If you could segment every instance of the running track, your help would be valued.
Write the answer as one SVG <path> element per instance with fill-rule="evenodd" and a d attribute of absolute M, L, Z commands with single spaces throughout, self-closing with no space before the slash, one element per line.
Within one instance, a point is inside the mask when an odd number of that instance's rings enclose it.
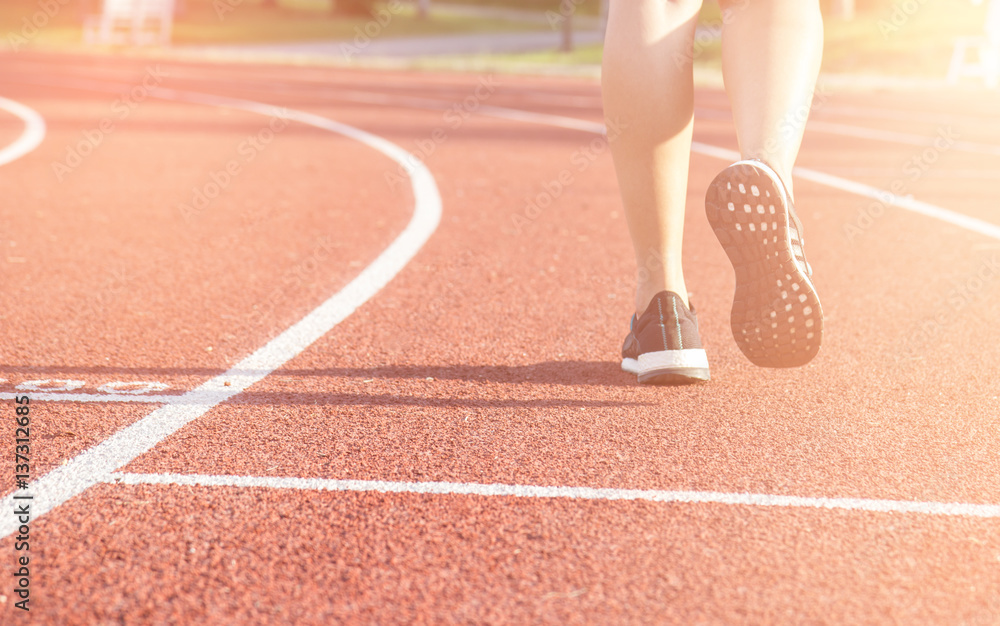
<path fill-rule="evenodd" d="M 1000 358 L 1000 223 L 995 178 L 1000 165 L 1000 96 L 976 93 L 821 94 L 803 150 L 796 194 L 829 323 L 824 348 L 812 365 L 791 371 L 759 370 L 738 354 L 727 324 L 734 277 L 701 212 L 704 188 L 736 147 L 725 97 L 715 90 L 699 90 L 686 253 L 687 272 L 714 375 L 710 385 L 643 389 L 616 367 L 629 313 L 632 260 L 609 157 L 602 141 L 599 87 L 584 80 L 186 64 L 21 55 L 3 59 L 0 121 L 3 271 L 0 400 L 12 453 L 14 393 L 32 397 L 31 615 L 39 623 L 515 622 L 996 623 L 1000 620 Z M 14 579 L 13 460 L 4 469 L 0 551 L 7 582 Z M 2 623 L 25 622 L 9 582 L 0 591 Z"/>

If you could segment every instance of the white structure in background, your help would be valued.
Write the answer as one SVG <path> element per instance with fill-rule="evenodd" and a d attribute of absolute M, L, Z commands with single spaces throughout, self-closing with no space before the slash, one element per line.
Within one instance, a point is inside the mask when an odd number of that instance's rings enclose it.
<path fill-rule="evenodd" d="M 84 41 L 89 44 L 102 44 L 141 45 L 152 44 L 167 45 L 170 41 L 174 9 L 174 0 L 103 0 L 101 14 L 89 17 L 84 26 Z"/>
<path fill-rule="evenodd" d="M 987 14 L 985 28 L 985 36 L 977 37 L 965 37 L 956 39 L 947 79 L 949 83 L 956 84 L 963 77 L 982 77 L 988 87 L 995 88 L 1000 84 L 1000 0 L 988 0 Z M 975 50 L 978 63 L 965 63 L 970 49 Z M 971 0 L 977 5 L 981 4 L 983 0 Z"/>

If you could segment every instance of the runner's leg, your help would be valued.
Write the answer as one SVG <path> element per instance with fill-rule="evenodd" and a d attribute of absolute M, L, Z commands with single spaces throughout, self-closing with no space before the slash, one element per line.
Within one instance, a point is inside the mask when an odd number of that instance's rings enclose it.
<path fill-rule="evenodd" d="M 687 293 L 681 265 L 681 253 L 693 117 L 692 43 L 701 0 L 623 0 L 611 3 L 603 58 L 602 87 L 605 114 L 611 140 L 610 144 L 638 269 L 635 310 L 641 316 L 655 294 L 665 290 L 676 292 L 687 304 Z"/>

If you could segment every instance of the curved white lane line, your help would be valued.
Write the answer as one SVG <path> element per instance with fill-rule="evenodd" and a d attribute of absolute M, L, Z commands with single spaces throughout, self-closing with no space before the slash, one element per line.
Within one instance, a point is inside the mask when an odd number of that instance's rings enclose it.
<path fill-rule="evenodd" d="M 1000 239 L 1000 226 L 935 205 L 892 193 L 886 190 L 808 168 L 796 167 L 792 174 L 809 181 L 845 192 L 878 201 L 884 204 L 935 219 L 996 239 Z M 528 111 L 484 104 L 478 108 L 478 113 L 487 116 L 519 122 L 551 126 L 595 134 L 604 134 L 606 130 L 605 124 L 565 116 Z M 345 90 L 337 93 L 338 98 L 350 101 L 391 106 L 395 105 L 436 110 L 447 110 L 454 103 L 431 98 L 412 96 L 392 96 L 379 92 Z M 737 151 L 693 141 L 692 152 L 719 159 L 734 162 L 742 158 Z M 34 84 L 73 86 L 91 90 L 95 84 L 112 85 L 84 79 L 64 79 L 49 81 L 36 78 L 26 82 Z M 128 84 L 115 84 L 120 87 L 129 88 Z"/>
<path fill-rule="evenodd" d="M 0 165 L 5 165 L 27 154 L 33 150 L 44 140 L 46 132 L 46 125 L 42 116 L 32 109 L 15 101 L 0 97 L 0 108 L 20 118 L 24 122 L 25 127 L 21 135 L 12 143 L 0 150 Z"/>
<path fill-rule="evenodd" d="M 29 485 L 32 519 L 36 519 L 96 484 L 107 481 L 111 473 L 147 451 L 188 423 L 248 388 L 303 351 L 376 294 L 407 265 L 438 227 L 442 210 L 439 192 L 432 176 L 420 160 L 396 145 L 364 131 L 306 112 L 280 109 L 257 102 L 198 93 L 158 89 L 155 97 L 234 108 L 265 115 L 275 115 L 280 111 L 283 117 L 351 138 L 382 153 L 400 165 L 409 175 L 415 200 L 413 216 L 401 234 L 350 283 L 298 322 L 226 372 L 207 381 L 170 404 L 157 409 L 144 418 L 119 431 L 103 442 L 83 452 Z M 5 537 L 17 531 L 19 523 L 13 514 L 0 515 L 0 537 Z M 26 496 L 25 490 L 19 490 L 3 498 L 0 510 L 8 513 L 29 500 L 15 500 L 15 495 Z"/>
<path fill-rule="evenodd" d="M 90 473 L 86 485 L 73 484 L 71 474 L 58 479 L 68 483 L 63 501 L 96 483 L 262 486 L 277 488 L 346 491 L 369 491 L 535 497 L 559 497 L 579 499 L 640 500 L 738 505 L 802 507 L 957 516 L 1000 517 L 1000 505 L 840 498 L 817 498 L 764 494 L 610 489 L 459 483 L 416 483 L 288 478 L 276 477 L 131 474 L 114 471 L 207 410 L 262 378 L 280 364 L 266 370 L 252 371 L 271 361 L 265 353 L 269 347 L 310 318 L 311 315 L 230 370 L 232 376 L 223 375 L 180 397 L 193 403 L 194 407 L 166 406 L 73 460 L 72 465 L 85 455 L 91 455 L 87 463 L 77 463 L 79 469 Z M 893 196 L 889 192 L 804 168 L 796 168 L 796 174 L 815 182 L 950 222 L 973 231 L 1000 239 L 1000 227 L 931 205 Z M 484 105 L 479 112 L 495 117 L 596 133 L 605 133 L 603 124 L 565 117 Z M 276 109 L 255 102 L 163 89 L 177 99 L 207 104 L 218 104 L 273 115 Z M 334 132 L 344 129 L 372 138 L 366 133 L 308 113 L 290 112 L 288 117 L 310 124 L 321 121 Z M 696 142 L 692 148 L 695 153 L 730 161 L 741 157 L 735 151 Z M 402 162 L 410 173 L 416 196 L 419 174 L 406 166 L 408 153 L 385 141 L 384 145 L 405 158 Z M 242 388 L 218 387 L 225 379 L 235 381 L 237 376 L 242 376 Z M 12 533 L 10 521 L 0 518 L 0 537 Z M 408 105 L 426 107 L 434 101 L 414 97 Z M 123 462 L 122 447 L 139 451 Z M 433 178 L 415 158 L 413 163 L 426 173 L 426 179 L 433 187 Z M 42 487 L 42 483 L 68 466 L 64 466 L 35 483 Z M 343 319 L 347 314 L 328 312 L 330 319 Z M 434 227 L 440 218 L 440 197 L 435 197 L 438 207 Z M 125 434 L 134 430 L 137 441 L 128 441 Z M 147 423 L 153 416 L 162 413 L 159 423 Z M 2 506 L 9 506 L 14 502 L 9 495 Z M 37 507 L 32 510 L 45 512 L 52 509 Z M 407 231 L 418 217 L 416 210 Z M 319 308 L 339 298 L 339 294 Z M 114 439 L 116 446 L 107 446 Z M 289 340 L 294 346 L 301 342 Z M 370 101 L 382 99 L 364 97 Z"/>

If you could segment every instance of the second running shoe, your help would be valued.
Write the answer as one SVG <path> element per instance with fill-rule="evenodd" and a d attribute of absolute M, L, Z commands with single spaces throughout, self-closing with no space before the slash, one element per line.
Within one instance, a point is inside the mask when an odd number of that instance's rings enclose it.
<path fill-rule="evenodd" d="M 725 250 L 735 270 L 736 288 L 731 315 L 731 328 L 737 344 L 751 362 L 763 367 L 796 367 L 808 363 L 819 351 L 823 334 L 823 313 L 812 279 L 812 270 L 805 258 L 801 226 L 785 186 L 772 168 L 758 160 L 744 160 L 736 163 L 722 171 L 711 184 L 706 195 L 706 214 L 715 234 Z"/>

